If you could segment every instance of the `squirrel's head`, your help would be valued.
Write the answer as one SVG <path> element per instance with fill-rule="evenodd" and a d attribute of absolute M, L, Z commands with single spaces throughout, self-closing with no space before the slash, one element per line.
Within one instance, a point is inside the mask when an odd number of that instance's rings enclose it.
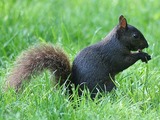
<path fill-rule="evenodd" d="M 119 41 L 126 47 L 131 51 L 135 51 L 139 50 L 141 51 L 143 49 L 148 47 L 148 44 L 145 38 L 141 32 L 136 28 L 135 27 L 128 24 L 127 23 L 126 17 L 125 19 L 123 15 L 122 14 L 119 18 L 119 23 L 117 27 L 117 33 Z"/>

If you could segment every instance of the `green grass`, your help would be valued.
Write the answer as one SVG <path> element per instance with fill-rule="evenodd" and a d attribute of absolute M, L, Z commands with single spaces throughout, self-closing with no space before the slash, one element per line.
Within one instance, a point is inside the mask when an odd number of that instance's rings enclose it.
<path fill-rule="evenodd" d="M 159 0 L 135 0 L 133 1 L 121 0 L 55 0 L 1 0 L 0 3 L 0 84 L 1 87 L 0 92 L 0 119 L 12 120 L 23 119 L 34 120 L 38 119 L 46 120 L 44 119 L 60 120 L 58 119 L 67 120 L 121 120 L 125 119 L 136 120 L 156 120 L 160 119 L 160 63 L 159 61 L 160 57 L 159 53 L 160 39 L 160 12 L 159 8 L 160 4 Z M 44 42 L 47 42 L 61 46 L 67 52 L 69 57 L 72 62 L 76 54 L 83 48 L 99 41 L 106 36 L 109 31 L 118 23 L 118 18 L 122 13 L 127 19 L 129 24 L 133 25 L 140 29 L 148 41 L 150 46 L 145 51 L 152 55 L 152 60 L 147 64 L 141 62 L 141 60 L 128 69 L 116 76 L 116 81 L 118 88 L 110 93 L 104 95 L 99 99 L 97 98 L 93 101 L 84 95 L 81 100 L 77 97 L 76 90 L 73 101 L 69 101 L 69 96 L 65 94 L 65 90 L 63 87 L 53 86 L 50 83 L 50 75 L 46 72 L 40 76 L 36 76 L 31 79 L 36 79 L 25 85 L 24 90 L 17 94 L 12 90 L 3 93 L 3 88 L 4 82 L 9 72 L 13 65 L 15 59 L 21 52 L 30 46 Z"/>

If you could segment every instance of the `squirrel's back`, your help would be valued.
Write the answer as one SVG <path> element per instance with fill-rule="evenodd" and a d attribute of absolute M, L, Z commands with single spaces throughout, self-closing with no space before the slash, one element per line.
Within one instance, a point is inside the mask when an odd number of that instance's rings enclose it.
<path fill-rule="evenodd" d="M 23 80 L 27 80 L 32 74 L 43 70 L 45 69 L 49 69 L 49 71 L 54 72 L 51 74 L 55 73 L 55 79 L 60 81 L 61 86 L 66 80 L 69 75 L 70 75 L 71 71 L 70 63 L 68 58 L 66 54 L 60 48 L 51 46 L 52 45 L 45 44 L 41 44 L 41 45 L 34 47 L 31 48 L 26 51 L 24 51 L 16 61 L 15 65 L 12 70 L 7 80 L 7 86 L 15 88 L 17 91 L 20 86 Z"/>

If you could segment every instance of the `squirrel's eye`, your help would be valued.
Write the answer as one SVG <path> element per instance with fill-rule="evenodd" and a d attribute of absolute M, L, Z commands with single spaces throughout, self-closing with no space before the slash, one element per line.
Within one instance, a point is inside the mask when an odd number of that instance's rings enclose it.
<path fill-rule="evenodd" d="M 139 36 L 137 34 L 133 34 L 133 36 L 136 40 Z"/>

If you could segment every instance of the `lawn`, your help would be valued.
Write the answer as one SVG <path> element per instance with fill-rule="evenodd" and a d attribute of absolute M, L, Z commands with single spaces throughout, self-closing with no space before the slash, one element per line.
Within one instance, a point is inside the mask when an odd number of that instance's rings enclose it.
<path fill-rule="evenodd" d="M 133 1 L 121 0 L 46 0 L 1 0 L 0 3 L 0 120 L 43 120 L 47 119 L 56 120 L 131 120 L 160 120 L 160 64 L 159 60 L 160 32 L 160 4 L 159 0 L 135 0 Z M 50 75 L 48 71 L 46 71 L 42 74 L 37 76 L 33 76 L 31 82 L 25 84 L 24 90 L 17 93 L 13 90 L 4 91 L 4 83 L 12 67 L 17 56 L 24 50 L 25 50 L 31 46 L 43 43 L 48 43 L 62 47 L 69 57 L 71 62 L 73 61 L 77 53 L 86 46 L 91 45 L 99 41 L 107 35 L 118 23 L 118 18 L 122 13 L 127 19 L 128 23 L 138 28 L 143 33 L 149 44 L 149 48 L 143 50 L 152 56 L 152 60 L 146 64 L 139 61 L 131 67 L 116 76 L 116 81 L 117 89 L 107 94 L 103 94 L 102 98 L 96 98 L 94 101 L 89 98 L 89 93 L 88 93 L 80 98 L 77 95 L 76 90 L 74 90 L 74 98 L 70 101 L 69 96 L 63 86 L 52 85 L 50 79 Z"/>

